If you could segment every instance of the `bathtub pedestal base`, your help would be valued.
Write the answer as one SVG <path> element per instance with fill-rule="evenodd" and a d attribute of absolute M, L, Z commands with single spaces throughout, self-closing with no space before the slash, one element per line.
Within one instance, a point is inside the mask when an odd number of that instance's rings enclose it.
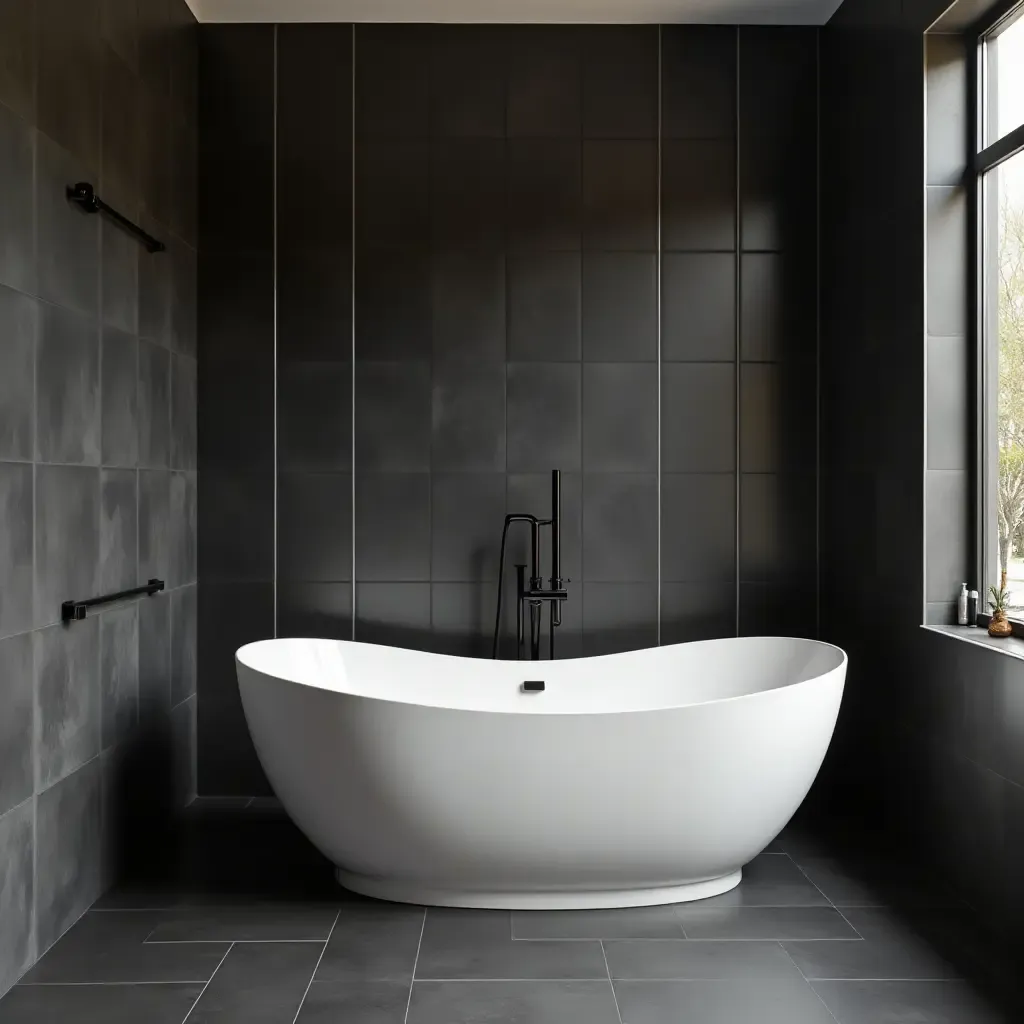
<path fill-rule="evenodd" d="M 673 886 L 612 890 L 546 891 L 469 891 L 423 886 L 353 874 L 339 868 L 335 870 L 338 882 L 346 889 L 365 896 L 395 902 L 434 906 L 467 908 L 525 910 L 567 910 L 623 908 L 688 902 L 715 896 L 735 888 L 741 880 L 741 870 L 713 879 Z"/>

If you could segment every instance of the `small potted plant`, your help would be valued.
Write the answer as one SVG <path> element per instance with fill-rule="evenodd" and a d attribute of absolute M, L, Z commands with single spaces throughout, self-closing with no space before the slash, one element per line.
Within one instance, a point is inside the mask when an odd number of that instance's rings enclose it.
<path fill-rule="evenodd" d="M 989 588 L 992 598 L 989 603 L 992 610 L 992 614 L 988 628 L 989 635 L 996 637 L 1009 637 L 1012 632 L 1012 627 L 1007 617 L 1006 611 L 1010 596 L 1006 586 L 1006 571 L 1002 570 L 999 589 L 993 586 Z"/>

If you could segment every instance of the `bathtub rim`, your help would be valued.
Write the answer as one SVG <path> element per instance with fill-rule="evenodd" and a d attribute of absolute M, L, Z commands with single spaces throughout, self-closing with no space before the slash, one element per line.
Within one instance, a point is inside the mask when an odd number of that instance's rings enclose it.
<path fill-rule="evenodd" d="M 263 645 L 289 640 L 315 640 L 345 646 L 357 646 L 404 651 L 430 659 L 452 659 L 468 662 L 493 660 L 442 654 L 362 641 L 306 637 L 276 637 L 250 642 L 237 649 L 235 655 L 237 684 L 241 690 L 242 683 L 238 668 L 242 667 L 261 676 L 294 686 L 300 686 L 355 700 L 375 702 L 401 707 L 479 715 L 563 718 L 654 714 L 763 698 L 779 692 L 822 683 L 838 674 L 843 678 L 839 686 L 844 687 L 849 658 L 846 651 L 834 644 L 809 637 L 773 636 L 729 637 L 678 643 L 640 650 L 666 651 L 672 648 L 699 645 L 723 644 L 740 640 L 786 640 L 828 649 L 841 655 L 838 663 L 819 674 L 810 678 L 786 682 L 778 686 L 735 695 L 685 703 L 633 708 L 587 709 L 565 711 L 541 710 L 534 707 L 530 710 L 462 707 L 438 702 L 432 703 L 359 693 L 277 675 L 242 658 L 243 653 Z M 568 662 L 580 662 L 628 656 L 639 652 L 618 652 L 564 660 Z M 539 663 L 498 659 L 501 663 L 528 665 Z"/>

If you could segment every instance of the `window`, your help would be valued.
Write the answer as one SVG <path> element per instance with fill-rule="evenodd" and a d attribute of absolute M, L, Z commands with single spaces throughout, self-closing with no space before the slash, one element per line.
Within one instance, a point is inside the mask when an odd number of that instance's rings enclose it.
<path fill-rule="evenodd" d="M 1024 621 L 1024 5 L 1019 5 L 979 36 L 977 127 L 974 163 L 978 233 L 977 330 L 981 342 L 982 426 L 981 565 L 985 589 L 998 584 L 1005 569 L 1011 596 L 1009 611 L 1013 618 Z"/>

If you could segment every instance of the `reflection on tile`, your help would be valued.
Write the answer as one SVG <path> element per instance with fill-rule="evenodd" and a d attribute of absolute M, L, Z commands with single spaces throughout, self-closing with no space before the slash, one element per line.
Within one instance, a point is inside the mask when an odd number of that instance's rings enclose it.
<path fill-rule="evenodd" d="M 965 983 L 957 981 L 875 981 L 818 981 L 812 986 L 841 1024 L 877 1024 L 881 1021 L 912 1021 L 916 1024 L 1006 1024 L 1008 1018 L 995 1008 L 987 1004 Z"/>
<path fill-rule="evenodd" d="M 338 915 L 331 937 L 315 975 L 315 981 L 322 982 L 381 981 L 400 981 L 406 984 L 411 980 L 424 920 L 424 910 L 418 907 L 369 901 L 344 903 Z"/>
<path fill-rule="evenodd" d="M 494 981 L 418 982 L 413 986 L 407 1024 L 450 1024 L 454 1022 L 514 1021 L 521 1024 L 618 1024 L 619 1020 L 611 988 L 606 981 Z"/>
<path fill-rule="evenodd" d="M 806 939 L 856 939 L 859 935 L 844 919 L 840 913 L 829 906 L 799 907 L 736 907 L 705 908 L 702 902 L 678 906 L 677 911 L 687 937 L 691 939 L 729 939 L 738 940 L 761 939 L 791 940 Z"/>
<path fill-rule="evenodd" d="M 676 979 L 711 979 L 745 981 L 756 979 L 785 979 L 797 976 L 793 963 L 777 942 L 765 941 L 729 942 L 685 940 L 673 942 L 661 941 L 616 941 L 604 942 L 610 975 L 614 979 L 659 980 Z"/>

